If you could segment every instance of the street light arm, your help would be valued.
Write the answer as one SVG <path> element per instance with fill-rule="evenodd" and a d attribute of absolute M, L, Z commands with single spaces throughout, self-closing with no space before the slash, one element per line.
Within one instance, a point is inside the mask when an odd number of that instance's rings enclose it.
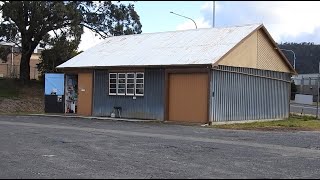
<path fill-rule="evenodd" d="M 283 49 L 279 49 L 282 50 L 292 52 L 293 54 L 294 60 L 293 58 L 294 62 L 294 68 L 295 70 L 295 66 L 296 56 L 293 50 Z"/>
<path fill-rule="evenodd" d="M 293 53 L 295 59 L 295 54 L 293 50 L 281 49 L 280 50 L 288 51 Z"/>
<path fill-rule="evenodd" d="M 196 27 L 197 30 L 197 27 L 196 22 L 192 19 L 188 17 L 174 13 L 175 12 L 169 12 L 171 13 L 185 18 L 189 19 L 193 21 Z"/>

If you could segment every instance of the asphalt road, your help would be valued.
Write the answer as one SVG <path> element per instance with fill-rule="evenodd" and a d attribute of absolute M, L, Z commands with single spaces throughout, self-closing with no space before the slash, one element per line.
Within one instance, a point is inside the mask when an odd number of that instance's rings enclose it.
<path fill-rule="evenodd" d="M 311 115 L 316 115 L 317 113 L 317 107 L 313 105 L 299 104 L 292 103 L 291 105 L 290 103 L 290 112 L 297 113 L 302 114 L 300 113 Z M 319 108 L 319 116 L 320 114 L 320 106 Z"/>
<path fill-rule="evenodd" d="M 14 116 L 0 116 L 0 178 L 167 178 L 285 178 L 312 178 L 316 179 L 320 177 L 320 132 L 287 132 L 241 131 L 225 130 L 196 126 L 187 126 L 147 122 L 125 122 L 105 120 L 97 120 L 73 118 Z"/>

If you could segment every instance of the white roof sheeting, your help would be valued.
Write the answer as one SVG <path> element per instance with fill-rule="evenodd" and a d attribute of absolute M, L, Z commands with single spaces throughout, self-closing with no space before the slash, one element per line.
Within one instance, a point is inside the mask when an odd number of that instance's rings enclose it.
<path fill-rule="evenodd" d="M 0 41 L 0 45 L 9 46 L 15 46 L 17 44 L 10 42 L 6 42 L 2 41 L 1 43 Z"/>
<path fill-rule="evenodd" d="M 176 65 L 209 64 L 213 64 L 219 60 L 224 55 L 243 39 L 263 24 L 254 24 L 252 25 L 239 26 L 220 28 L 212 28 L 188 30 L 168 32 L 152 33 L 130 35 L 116 36 L 108 38 L 102 42 L 65 62 L 57 67 L 58 68 L 89 67 L 125 66 L 142 66 L 165 65 Z"/>

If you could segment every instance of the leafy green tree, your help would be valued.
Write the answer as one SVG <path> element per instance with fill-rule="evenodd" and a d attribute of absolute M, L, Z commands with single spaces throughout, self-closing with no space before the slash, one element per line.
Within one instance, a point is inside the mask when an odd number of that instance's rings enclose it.
<path fill-rule="evenodd" d="M 63 33 L 54 37 L 51 37 L 45 40 L 46 43 L 42 44 L 44 46 L 48 46 L 51 48 L 46 49 L 41 52 L 40 62 L 38 65 L 38 69 L 42 77 L 44 73 L 48 73 L 48 72 L 52 73 L 57 72 L 56 67 L 57 66 L 77 55 L 82 52 L 77 52 L 78 46 L 80 43 L 81 36 L 82 32 L 80 27 L 78 33 L 67 33 Z M 72 37 L 71 41 L 70 37 Z"/>
<path fill-rule="evenodd" d="M 140 19 L 134 8 L 134 5 L 130 3 L 126 5 L 120 2 L 104 1 L 1 1 L 0 10 L 0 14 L 2 14 L 2 19 L 0 23 L 0 41 L 14 42 L 21 47 L 20 74 L 20 80 L 25 83 L 29 81 L 30 77 L 30 58 L 34 50 L 43 40 L 51 36 L 49 34 L 53 32 L 57 34 L 68 34 L 67 31 L 78 31 L 83 33 L 83 28 L 85 27 L 95 32 L 104 38 L 111 36 L 114 36 L 126 34 L 136 34 L 141 33 L 141 26 Z"/>

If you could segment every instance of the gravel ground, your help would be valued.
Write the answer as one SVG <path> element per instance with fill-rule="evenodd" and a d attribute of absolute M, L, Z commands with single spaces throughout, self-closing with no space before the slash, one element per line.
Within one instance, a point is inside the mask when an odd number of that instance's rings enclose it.
<path fill-rule="evenodd" d="M 289 132 L 243 131 L 215 129 L 197 126 L 186 126 L 160 123 L 132 122 L 70 118 L 23 116 L 0 116 L 0 178 L 163 178 L 167 179 L 172 178 L 312 178 L 316 179 L 320 177 L 320 132 L 305 132 L 301 131 Z"/>

